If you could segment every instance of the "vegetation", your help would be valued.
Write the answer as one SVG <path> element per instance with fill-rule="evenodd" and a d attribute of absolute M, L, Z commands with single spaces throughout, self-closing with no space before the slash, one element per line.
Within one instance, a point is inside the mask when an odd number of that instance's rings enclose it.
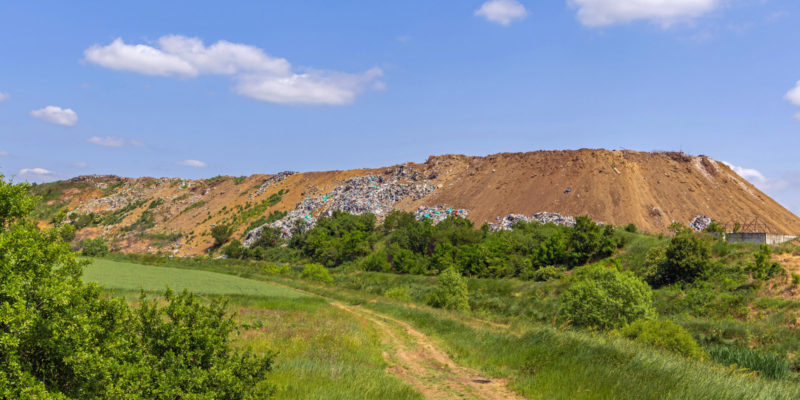
<path fill-rule="evenodd" d="M 102 237 L 98 237 L 93 239 L 86 239 L 82 242 L 81 246 L 82 250 L 82 255 L 89 257 L 100 257 L 104 256 L 108 254 L 109 250 L 108 246 Z"/>
<path fill-rule="evenodd" d="M 228 225 L 215 225 L 211 230 L 211 236 L 215 239 L 214 247 L 219 247 L 229 241 L 233 233 L 233 228 Z"/>
<path fill-rule="evenodd" d="M 667 350 L 690 358 L 701 359 L 705 357 L 705 352 L 697 343 L 688 331 L 679 325 L 671 321 L 664 319 L 650 319 L 646 320 L 638 320 L 628 325 L 621 329 L 621 334 L 636 341 Z"/>
<path fill-rule="evenodd" d="M 438 287 L 429 300 L 429 304 L 434 307 L 454 310 L 465 311 L 469 310 L 468 290 L 466 282 L 460 274 L 453 268 L 448 268 L 441 273 L 438 278 Z"/>

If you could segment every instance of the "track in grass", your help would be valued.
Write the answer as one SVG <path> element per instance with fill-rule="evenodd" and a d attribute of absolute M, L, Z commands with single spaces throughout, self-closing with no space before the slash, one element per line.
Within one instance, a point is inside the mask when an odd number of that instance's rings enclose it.
<path fill-rule="evenodd" d="M 204 271 L 150 266 L 138 264 L 105 260 L 97 260 L 84 268 L 83 280 L 87 282 L 95 282 L 107 288 L 115 289 L 155 291 L 164 291 L 167 287 L 178 291 L 186 289 L 199 294 L 216 295 L 237 295 L 271 297 L 294 298 L 307 297 L 307 295 L 287 288 L 270 284 L 262 281 L 252 280 L 230 275 Z"/>

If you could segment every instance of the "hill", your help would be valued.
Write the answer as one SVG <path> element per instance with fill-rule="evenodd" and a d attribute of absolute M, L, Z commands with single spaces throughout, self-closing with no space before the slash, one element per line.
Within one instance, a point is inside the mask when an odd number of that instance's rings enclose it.
<path fill-rule="evenodd" d="M 800 219 L 742 178 L 724 164 L 706 156 L 693 156 L 672 152 L 647 152 L 583 149 L 576 150 L 497 154 L 484 157 L 456 155 L 431 156 L 425 163 L 412 163 L 380 168 L 298 173 L 258 174 L 247 177 L 218 177 L 196 180 L 173 178 L 123 178 L 115 176 L 85 176 L 36 186 L 31 190 L 44 198 L 35 215 L 46 223 L 60 210 L 65 210 L 68 220 L 78 227 L 78 239 L 103 236 L 120 250 L 134 252 L 170 252 L 180 255 L 202 254 L 214 243 L 209 230 L 218 223 L 234 227 L 234 237 L 245 237 L 247 232 L 268 222 L 284 227 L 297 217 L 313 224 L 316 218 L 337 209 L 354 213 L 372 212 L 381 217 L 393 209 L 412 211 L 431 218 L 451 212 L 465 216 L 477 224 L 496 223 L 508 214 L 558 213 L 562 216 L 588 215 L 596 220 L 616 225 L 633 223 L 643 230 L 662 232 L 674 221 L 687 224 L 696 216 L 703 215 L 724 223 L 746 223 L 756 218 L 772 233 L 800 234 Z"/>

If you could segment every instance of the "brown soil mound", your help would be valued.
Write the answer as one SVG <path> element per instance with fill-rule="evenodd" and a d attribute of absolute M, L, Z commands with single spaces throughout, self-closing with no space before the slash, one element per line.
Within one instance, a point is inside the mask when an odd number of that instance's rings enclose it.
<path fill-rule="evenodd" d="M 421 199 L 400 201 L 394 207 L 410 211 L 422 206 L 442 205 L 470 210 L 469 218 L 479 225 L 511 213 L 530 214 L 546 211 L 575 216 L 588 215 L 596 220 L 619 225 L 633 222 L 642 230 L 662 233 L 673 220 L 687 224 L 697 215 L 704 215 L 725 223 L 746 223 L 757 217 L 773 233 L 800 234 L 800 219 L 721 163 L 704 156 L 689 156 L 682 153 L 655 153 L 582 149 L 571 151 L 543 151 L 524 153 L 505 153 L 481 157 L 457 155 L 432 156 L 424 163 L 409 163 L 405 165 L 419 172 L 419 180 L 435 186 L 435 190 Z M 78 232 L 78 238 L 103 235 L 123 251 L 167 251 L 180 255 L 202 254 L 214 243 L 208 231 L 215 224 L 228 222 L 283 190 L 280 201 L 239 223 L 234 237 L 240 237 L 252 221 L 273 211 L 291 211 L 307 196 L 322 196 L 349 178 L 371 174 L 389 176 L 398 169 L 390 168 L 298 173 L 264 186 L 264 182 L 274 175 L 256 175 L 241 178 L 221 177 L 203 180 L 184 180 L 172 178 L 121 178 L 109 176 L 90 176 L 42 185 L 36 189 L 40 194 L 59 189 L 60 196 L 48 202 L 49 206 L 60 205 L 80 214 L 117 212 L 122 220 Z M 131 229 L 146 211 L 152 218 L 152 223 L 140 229 Z M 126 205 L 130 205 L 128 212 L 121 212 Z M 158 198 L 160 203 L 150 206 Z"/>

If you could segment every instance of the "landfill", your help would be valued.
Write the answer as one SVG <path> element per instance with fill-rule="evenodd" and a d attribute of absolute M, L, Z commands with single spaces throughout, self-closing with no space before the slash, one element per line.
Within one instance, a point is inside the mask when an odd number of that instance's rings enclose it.
<path fill-rule="evenodd" d="M 469 210 L 463 209 L 459 209 L 439 205 L 431 207 L 420 206 L 414 213 L 415 217 L 419 220 L 430 220 L 434 226 L 448 217 L 451 216 L 462 218 L 466 218 L 469 214 Z"/>
<path fill-rule="evenodd" d="M 308 196 L 283 218 L 268 225 L 263 225 L 252 230 L 247 233 L 243 242 L 244 247 L 248 247 L 258 239 L 262 231 L 267 227 L 279 229 L 282 237 L 286 238 L 290 237 L 296 220 L 304 221 L 307 229 L 313 228 L 316 224 L 317 218 L 331 216 L 335 210 L 355 214 L 372 213 L 380 220 L 390 213 L 397 202 L 406 199 L 417 200 L 436 190 L 433 185 L 426 183 L 417 183 L 423 178 L 419 172 L 410 167 L 402 166 L 392 169 L 387 169 L 385 173 L 386 177 L 378 175 L 369 175 L 356 177 L 346 180 L 331 191 L 319 196 Z"/>
<path fill-rule="evenodd" d="M 539 212 L 528 217 L 522 214 L 509 214 L 504 217 L 496 217 L 496 223 L 489 223 L 489 227 L 491 231 L 507 230 L 511 230 L 516 223 L 523 222 L 537 222 L 543 224 L 551 223 L 559 225 L 571 226 L 575 226 L 575 219 L 571 216 L 563 216 L 557 213 L 545 212 Z"/>
<path fill-rule="evenodd" d="M 711 218 L 701 215 L 694 218 L 690 223 L 690 228 L 697 232 L 703 231 L 713 222 Z"/>
<path fill-rule="evenodd" d="M 262 195 L 267 189 L 271 185 L 283 181 L 287 177 L 298 173 L 294 171 L 283 171 L 271 176 L 264 181 L 254 192 L 249 195 L 250 200 Z"/>

